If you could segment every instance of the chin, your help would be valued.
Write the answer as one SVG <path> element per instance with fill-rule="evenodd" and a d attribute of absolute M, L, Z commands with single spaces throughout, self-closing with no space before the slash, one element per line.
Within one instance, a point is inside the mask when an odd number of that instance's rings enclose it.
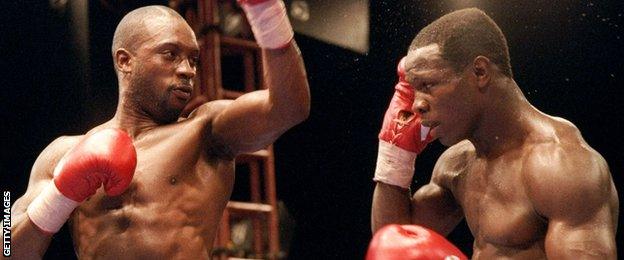
<path fill-rule="evenodd" d="M 155 119 L 156 123 L 160 125 L 164 125 L 173 123 L 177 122 L 178 118 L 179 117 L 174 118 L 170 117 L 166 118 L 161 118 Z"/>
<path fill-rule="evenodd" d="M 454 145 L 460 142 L 465 139 L 459 138 L 452 138 L 441 136 L 438 139 L 441 144 L 447 147 L 453 146 Z"/>
<path fill-rule="evenodd" d="M 450 142 L 446 139 L 442 137 L 439 137 L 438 140 L 441 144 L 447 147 L 449 147 L 453 145 L 455 143 Z"/>
<path fill-rule="evenodd" d="M 182 111 L 179 109 L 171 109 L 162 112 L 159 117 L 155 119 L 159 124 L 168 124 L 177 122 L 180 115 Z"/>

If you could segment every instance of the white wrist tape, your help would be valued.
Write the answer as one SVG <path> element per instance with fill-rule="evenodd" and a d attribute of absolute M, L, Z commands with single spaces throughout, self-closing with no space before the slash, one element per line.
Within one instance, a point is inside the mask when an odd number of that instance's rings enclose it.
<path fill-rule="evenodd" d="M 32 222 L 43 231 L 50 233 L 54 233 L 58 232 L 73 211 L 80 203 L 63 196 L 57 188 L 53 181 L 33 201 L 27 208 L 27 213 Z"/>
<path fill-rule="evenodd" d="M 288 19 L 285 6 L 282 0 L 270 0 L 263 3 L 252 5 L 243 4 L 242 7 L 245 12 L 257 42 L 261 48 L 276 49 L 284 47 L 292 40 L 294 33 L 291 25 Z"/>
<path fill-rule="evenodd" d="M 373 180 L 375 181 L 393 185 L 408 189 L 410 186 L 414 173 L 414 165 L 417 154 L 400 148 L 380 139 L 379 144 L 377 163 L 375 173 Z"/>

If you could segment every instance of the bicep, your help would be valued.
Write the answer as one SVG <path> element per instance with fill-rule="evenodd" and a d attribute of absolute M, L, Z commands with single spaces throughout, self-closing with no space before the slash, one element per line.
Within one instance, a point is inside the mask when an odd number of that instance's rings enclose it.
<path fill-rule="evenodd" d="M 466 165 L 473 153 L 473 147 L 469 141 L 463 141 L 447 149 L 440 157 L 436 163 L 433 170 L 430 183 L 422 187 L 413 194 L 412 201 L 412 222 L 416 224 L 421 224 L 429 227 L 444 235 L 448 235 L 459 223 L 463 218 L 464 214 L 462 209 L 451 190 L 454 187 L 455 179 L 460 173 L 465 172 Z"/>
<path fill-rule="evenodd" d="M 77 138 L 66 137 L 62 137 L 57 139 L 45 148 L 38 157 L 32 167 L 27 188 L 25 194 L 15 201 L 12 211 L 16 217 L 18 217 L 25 213 L 28 206 L 53 179 L 53 170 L 57 163 L 66 152 L 77 142 Z"/>
<path fill-rule="evenodd" d="M 443 187 L 434 182 L 431 182 L 416 191 L 412 198 L 412 202 L 411 213 L 412 223 L 426 226 L 444 235 L 449 234 L 457 225 L 463 217 L 463 213 L 460 206 L 456 202 L 451 192 Z"/>
<path fill-rule="evenodd" d="M 575 221 L 567 219 L 550 219 L 549 221 L 547 234 L 545 240 L 545 251 L 549 259 L 615 259 L 615 254 L 616 248 L 614 239 L 615 235 L 612 227 L 608 224 L 610 221 L 608 213 L 609 209 L 605 208 L 590 219 L 581 223 L 575 223 Z"/>
<path fill-rule="evenodd" d="M 537 212 L 548 220 L 548 228 L 545 240 L 545 249 L 548 257 L 555 259 L 585 258 L 594 259 L 615 259 L 615 229 L 617 225 L 617 195 L 606 162 L 596 153 L 591 151 L 568 149 L 552 149 L 538 155 L 545 160 L 530 160 L 528 166 L 527 182 L 529 190 L 529 196 Z"/>
<path fill-rule="evenodd" d="M 216 115 L 212 123 L 211 132 L 212 137 L 229 146 L 234 153 L 249 152 L 255 151 L 264 148 L 270 144 L 290 126 L 280 116 L 280 112 L 273 110 L 268 96 L 269 94 L 267 90 L 260 90 L 245 94 L 233 101 L 228 102 Z"/>
<path fill-rule="evenodd" d="M 566 187 L 557 194 L 552 194 L 538 203 L 537 209 L 542 212 L 548 220 L 548 228 L 545 241 L 545 248 L 548 258 L 557 259 L 615 259 L 615 229 L 617 218 L 617 196 L 608 190 L 614 190 L 612 184 L 598 182 L 590 179 L 579 179 L 577 184 L 566 183 L 566 181 L 559 181 L 556 185 Z M 544 201 L 550 204 L 545 205 Z"/>

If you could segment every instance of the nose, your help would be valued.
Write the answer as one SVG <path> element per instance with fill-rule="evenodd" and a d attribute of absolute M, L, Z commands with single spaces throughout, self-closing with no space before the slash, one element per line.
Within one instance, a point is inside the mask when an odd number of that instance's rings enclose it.
<path fill-rule="evenodd" d="M 196 67 L 191 60 L 187 58 L 188 59 L 184 59 L 178 64 L 177 69 L 177 74 L 183 77 L 184 78 L 191 79 L 195 77 L 196 73 Z"/>
<path fill-rule="evenodd" d="M 421 114 L 421 115 L 427 113 L 430 109 L 429 103 L 423 98 L 422 94 L 419 94 L 417 91 L 415 94 L 415 98 L 412 107 L 412 111 Z"/>

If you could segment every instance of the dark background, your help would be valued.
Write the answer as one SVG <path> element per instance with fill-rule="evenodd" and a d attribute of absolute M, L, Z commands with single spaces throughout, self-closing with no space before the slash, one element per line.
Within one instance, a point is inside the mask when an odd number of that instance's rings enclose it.
<path fill-rule="evenodd" d="M 300 35 L 295 36 L 305 59 L 312 96 L 312 112 L 308 120 L 285 134 L 276 144 L 278 195 L 285 203 L 296 224 L 290 255 L 292 259 L 362 259 L 370 237 L 370 209 L 374 184 L 371 180 L 375 166 L 378 128 L 396 81 L 395 67 L 419 29 L 445 13 L 462 7 L 477 6 L 487 12 L 499 25 L 507 37 L 515 79 L 531 103 L 543 112 L 571 120 L 581 131 L 586 141 L 606 158 L 621 198 L 624 191 L 623 167 L 624 149 L 622 118 L 624 92 L 622 16 L 624 12 L 624 2 L 617 0 L 605 1 L 558 1 L 556 5 L 548 1 L 399 1 L 370 1 L 370 51 L 365 56 Z M 81 133 L 112 116 L 117 97 L 117 87 L 110 56 L 110 46 L 114 29 L 122 15 L 105 9 L 96 1 L 91 1 L 89 8 L 89 64 L 83 65 L 72 41 L 71 20 L 68 14 L 49 9 L 47 1 L 23 1 L 19 3 L 2 3 L 0 50 L 2 54 L 2 161 L 1 168 L 2 190 L 11 190 L 12 202 L 25 192 L 31 165 L 43 148 L 58 136 Z M 416 187 L 427 182 L 434 162 L 444 148 L 438 143 L 433 143 L 418 160 Z M 63 231 L 55 236 L 48 254 L 49 258 L 67 258 L 73 255 L 67 232 Z M 464 252 L 471 253 L 472 238 L 464 223 L 450 237 Z M 622 249 L 623 234 L 621 220 L 618 235 L 619 255 L 624 255 Z M 162 3 L 162 1 L 137 1 L 141 4 Z"/>

